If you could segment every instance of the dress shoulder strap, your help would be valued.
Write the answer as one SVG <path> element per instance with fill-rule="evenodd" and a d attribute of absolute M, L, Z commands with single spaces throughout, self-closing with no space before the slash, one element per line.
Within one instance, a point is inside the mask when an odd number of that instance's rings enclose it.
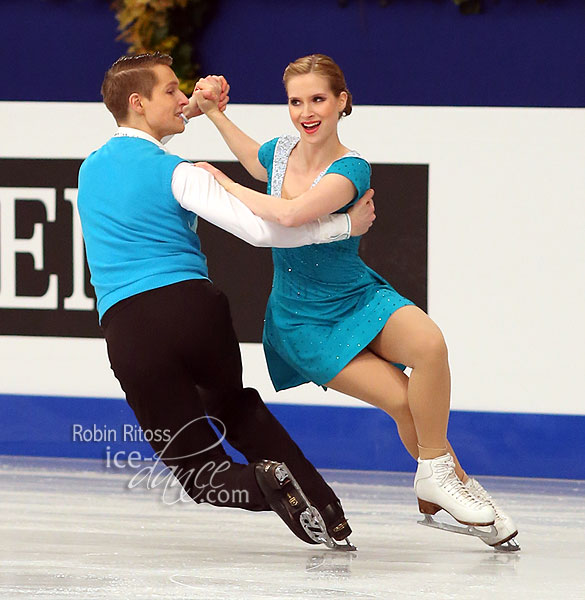
<path fill-rule="evenodd" d="M 275 149 L 273 163 L 271 183 L 271 195 L 276 196 L 281 196 L 282 186 L 289 158 L 292 151 L 300 139 L 299 137 L 290 135 L 280 136 L 277 142 Z"/>

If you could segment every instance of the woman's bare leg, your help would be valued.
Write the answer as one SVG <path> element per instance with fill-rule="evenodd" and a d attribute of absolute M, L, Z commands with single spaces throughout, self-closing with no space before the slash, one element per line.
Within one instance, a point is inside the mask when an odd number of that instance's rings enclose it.
<path fill-rule="evenodd" d="M 409 452 L 420 459 L 414 481 L 414 487 L 421 512 L 430 516 L 443 508 L 457 520 L 467 525 L 485 525 L 493 523 L 498 517 L 492 504 L 473 495 L 464 484 L 468 479 L 457 460 L 446 437 L 450 402 L 450 375 L 446 345 L 439 329 L 425 313 L 416 307 L 408 306 L 396 311 L 388 321 L 382 331 L 364 351 L 356 357 L 327 385 L 337 390 L 359 398 L 383 409 L 396 421 L 401 439 Z M 405 363 L 413 369 L 409 379 L 390 363 Z"/>
<path fill-rule="evenodd" d="M 412 368 L 408 388 L 408 402 L 416 431 L 419 447 L 419 456 L 423 459 L 436 458 L 447 451 L 447 429 L 450 406 L 450 374 L 447 348 L 441 332 L 432 320 L 421 310 L 413 305 L 400 308 L 390 317 L 380 334 L 370 343 L 370 349 L 385 360 L 404 364 Z"/>
<path fill-rule="evenodd" d="M 409 377 L 396 367 L 368 350 L 364 350 L 349 363 L 327 386 L 338 391 L 366 402 L 383 410 L 395 421 L 400 439 L 408 452 L 415 460 L 419 457 L 418 440 L 416 431 L 408 400 Z M 455 461 L 457 476 L 465 482 L 467 477 L 448 441 L 447 448 L 451 453 Z"/>
<path fill-rule="evenodd" d="M 408 377 L 400 370 L 393 365 L 368 350 L 364 350 L 351 361 L 337 376 L 326 385 L 331 388 L 362 400 L 383 410 L 395 420 L 400 438 L 407 451 L 416 459 L 418 455 L 418 443 L 416 431 L 408 403 Z"/>

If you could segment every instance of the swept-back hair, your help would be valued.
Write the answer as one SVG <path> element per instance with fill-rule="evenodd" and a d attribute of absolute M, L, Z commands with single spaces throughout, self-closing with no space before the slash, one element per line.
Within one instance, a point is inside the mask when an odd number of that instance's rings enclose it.
<path fill-rule="evenodd" d="M 172 66 L 172 60 L 171 56 L 156 52 L 146 54 L 122 56 L 106 72 L 101 88 L 102 98 L 108 110 L 112 113 L 118 124 L 126 118 L 128 113 L 128 99 L 131 94 L 138 93 L 150 99 L 157 80 L 153 67 L 159 65 Z"/>

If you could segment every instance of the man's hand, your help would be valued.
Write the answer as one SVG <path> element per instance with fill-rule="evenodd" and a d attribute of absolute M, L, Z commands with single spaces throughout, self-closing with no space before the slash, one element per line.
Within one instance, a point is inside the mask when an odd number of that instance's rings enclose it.
<path fill-rule="evenodd" d="M 365 234 L 372 225 L 376 217 L 373 199 L 374 193 L 374 189 L 369 189 L 348 211 L 351 221 L 351 236 L 359 236 Z"/>
<path fill-rule="evenodd" d="M 215 78 L 208 78 L 198 81 L 195 89 L 193 95 L 197 103 L 199 109 L 208 116 L 213 112 L 219 112 L 219 99 L 221 91 L 221 83 Z"/>
<path fill-rule="evenodd" d="M 199 80 L 196 84 L 193 94 L 189 100 L 189 104 L 184 109 L 183 114 L 189 119 L 203 114 L 204 112 L 198 103 L 198 97 L 201 102 L 205 100 L 212 102 L 208 106 L 209 110 L 216 106 L 221 112 L 225 111 L 227 105 L 229 101 L 229 91 L 230 87 L 226 80 L 223 76 L 208 76 Z"/>

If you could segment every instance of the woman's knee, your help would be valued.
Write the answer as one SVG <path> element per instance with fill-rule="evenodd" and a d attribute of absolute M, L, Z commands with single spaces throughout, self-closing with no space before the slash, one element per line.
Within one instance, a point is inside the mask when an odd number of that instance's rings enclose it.
<path fill-rule="evenodd" d="M 448 349 L 443 335 L 441 330 L 435 326 L 430 328 L 418 336 L 418 338 L 415 342 L 415 350 L 414 354 L 415 362 L 412 366 L 414 368 L 422 363 L 429 363 L 446 362 L 448 359 Z"/>

